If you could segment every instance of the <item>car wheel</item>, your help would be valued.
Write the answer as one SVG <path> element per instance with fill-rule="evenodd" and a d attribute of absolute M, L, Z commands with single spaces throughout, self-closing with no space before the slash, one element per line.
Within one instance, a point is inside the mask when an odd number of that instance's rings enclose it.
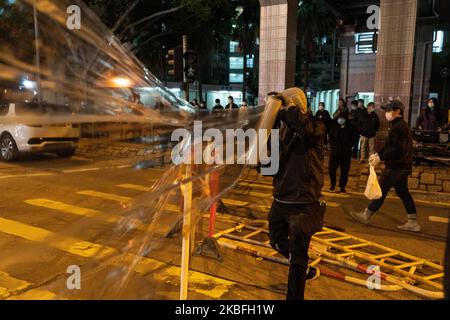
<path fill-rule="evenodd" d="M 56 154 L 60 157 L 65 158 L 70 158 L 75 155 L 75 149 L 68 149 L 60 151 Z"/>
<path fill-rule="evenodd" d="M 9 133 L 4 133 L 6 134 L 3 134 L 0 140 L 0 154 L 2 159 L 6 161 L 11 162 L 17 160 L 19 157 L 19 152 L 16 144 L 13 138 Z"/>

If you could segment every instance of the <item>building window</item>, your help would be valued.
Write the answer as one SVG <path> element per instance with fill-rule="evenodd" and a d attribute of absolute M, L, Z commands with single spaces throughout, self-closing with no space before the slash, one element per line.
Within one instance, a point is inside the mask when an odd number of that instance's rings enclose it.
<path fill-rule="evenodd" d="M 239 51 L 239 42 L 235 41 L 230 41 L 230 49 L 229 47 L 230 53 L 238 53 Z"/>
<path fill-rule="evenodd" d="M 247 68 L 252 69 L 250 68 L 254 68 L 254 55 L 247 55 Z"/>
<path fill-rule="evenodd" d="M 244 78 L 243 73 L 230 73 L 229 78 L 229 82 L 232 83 L 243 83 Z"/>
<path fill-rule="evenodd" d="M 377 51 L 375 50 L 374 49 L 374 33 L 372 32 L 369 32 L 365 33 L 361 33 L 355 34 L 356 48 L 356 54 L 372 54 Z"/>
<path fill-rule="evenodd" d="M 433 52 L 436 53 L 440 53 L 443 51 L 444 37 L 444 31 L 435 31 L 434 34 L 434 39 L 436 39 L 436 40 L 433 44 Z"/>
<path fill-rule="evenodd" d="M 243 57 L 230 57 L 230 69 L 239 70 L 243 70 L 244 66 L 244 61 Z"/>

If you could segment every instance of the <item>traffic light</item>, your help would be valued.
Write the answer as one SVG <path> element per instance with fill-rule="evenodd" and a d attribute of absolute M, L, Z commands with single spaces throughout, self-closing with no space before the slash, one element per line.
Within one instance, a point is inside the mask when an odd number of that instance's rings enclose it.
<path fill-rule="evenodd" d="M 193 83 L 196 79 L 197 81 L 198 73 L 198 56 L 196 52 L 191 50 L 189 50 L 184 53 L 183 57 L 185 61 L 184 74 L 185 72 L 185 78 L 188 83 Z"/>
<path fill-rule="evenodd" d="M 182 79 L 182 64 L 183 66 L 182 57 L 182 51 L 183 51 L 181 46 L 178 47 L 173 49 L 168 50 L 167 57 L 168 71 L 168 75 L 174 78 L 175 81 L 181 81 Z"/>

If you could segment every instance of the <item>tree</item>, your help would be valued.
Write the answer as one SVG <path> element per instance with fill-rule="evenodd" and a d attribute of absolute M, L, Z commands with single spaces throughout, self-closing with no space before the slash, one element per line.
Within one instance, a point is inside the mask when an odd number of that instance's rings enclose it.
<path fill-rule="evenodd" d="M 326 0 L 305 0 L 301 2 L 298 11 L 298 31 L 299 47 L 297 51 L 298 63 L 296 64 L 300 67 L 301 79 L 300 81 L 305 88 L 309 85 L 311 73 L 310 64 L 315 61 L 320 39 L 325 36 L 329 36 L 336 28 L 336 19 L 331 8 Z"/>

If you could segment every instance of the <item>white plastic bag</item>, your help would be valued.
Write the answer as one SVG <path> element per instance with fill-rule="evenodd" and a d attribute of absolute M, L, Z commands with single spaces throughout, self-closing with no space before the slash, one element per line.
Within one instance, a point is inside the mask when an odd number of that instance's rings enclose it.
<path fill-rule="evenodd" d="M 378 181 L 378 178 L 375 169 L 375 167 L 371 166 L 370 167 L 370 172 L 366 188 L 364 194 L 369 200 L 376 200 L 381 198 L 382 196 L 382 191 Z"/>

